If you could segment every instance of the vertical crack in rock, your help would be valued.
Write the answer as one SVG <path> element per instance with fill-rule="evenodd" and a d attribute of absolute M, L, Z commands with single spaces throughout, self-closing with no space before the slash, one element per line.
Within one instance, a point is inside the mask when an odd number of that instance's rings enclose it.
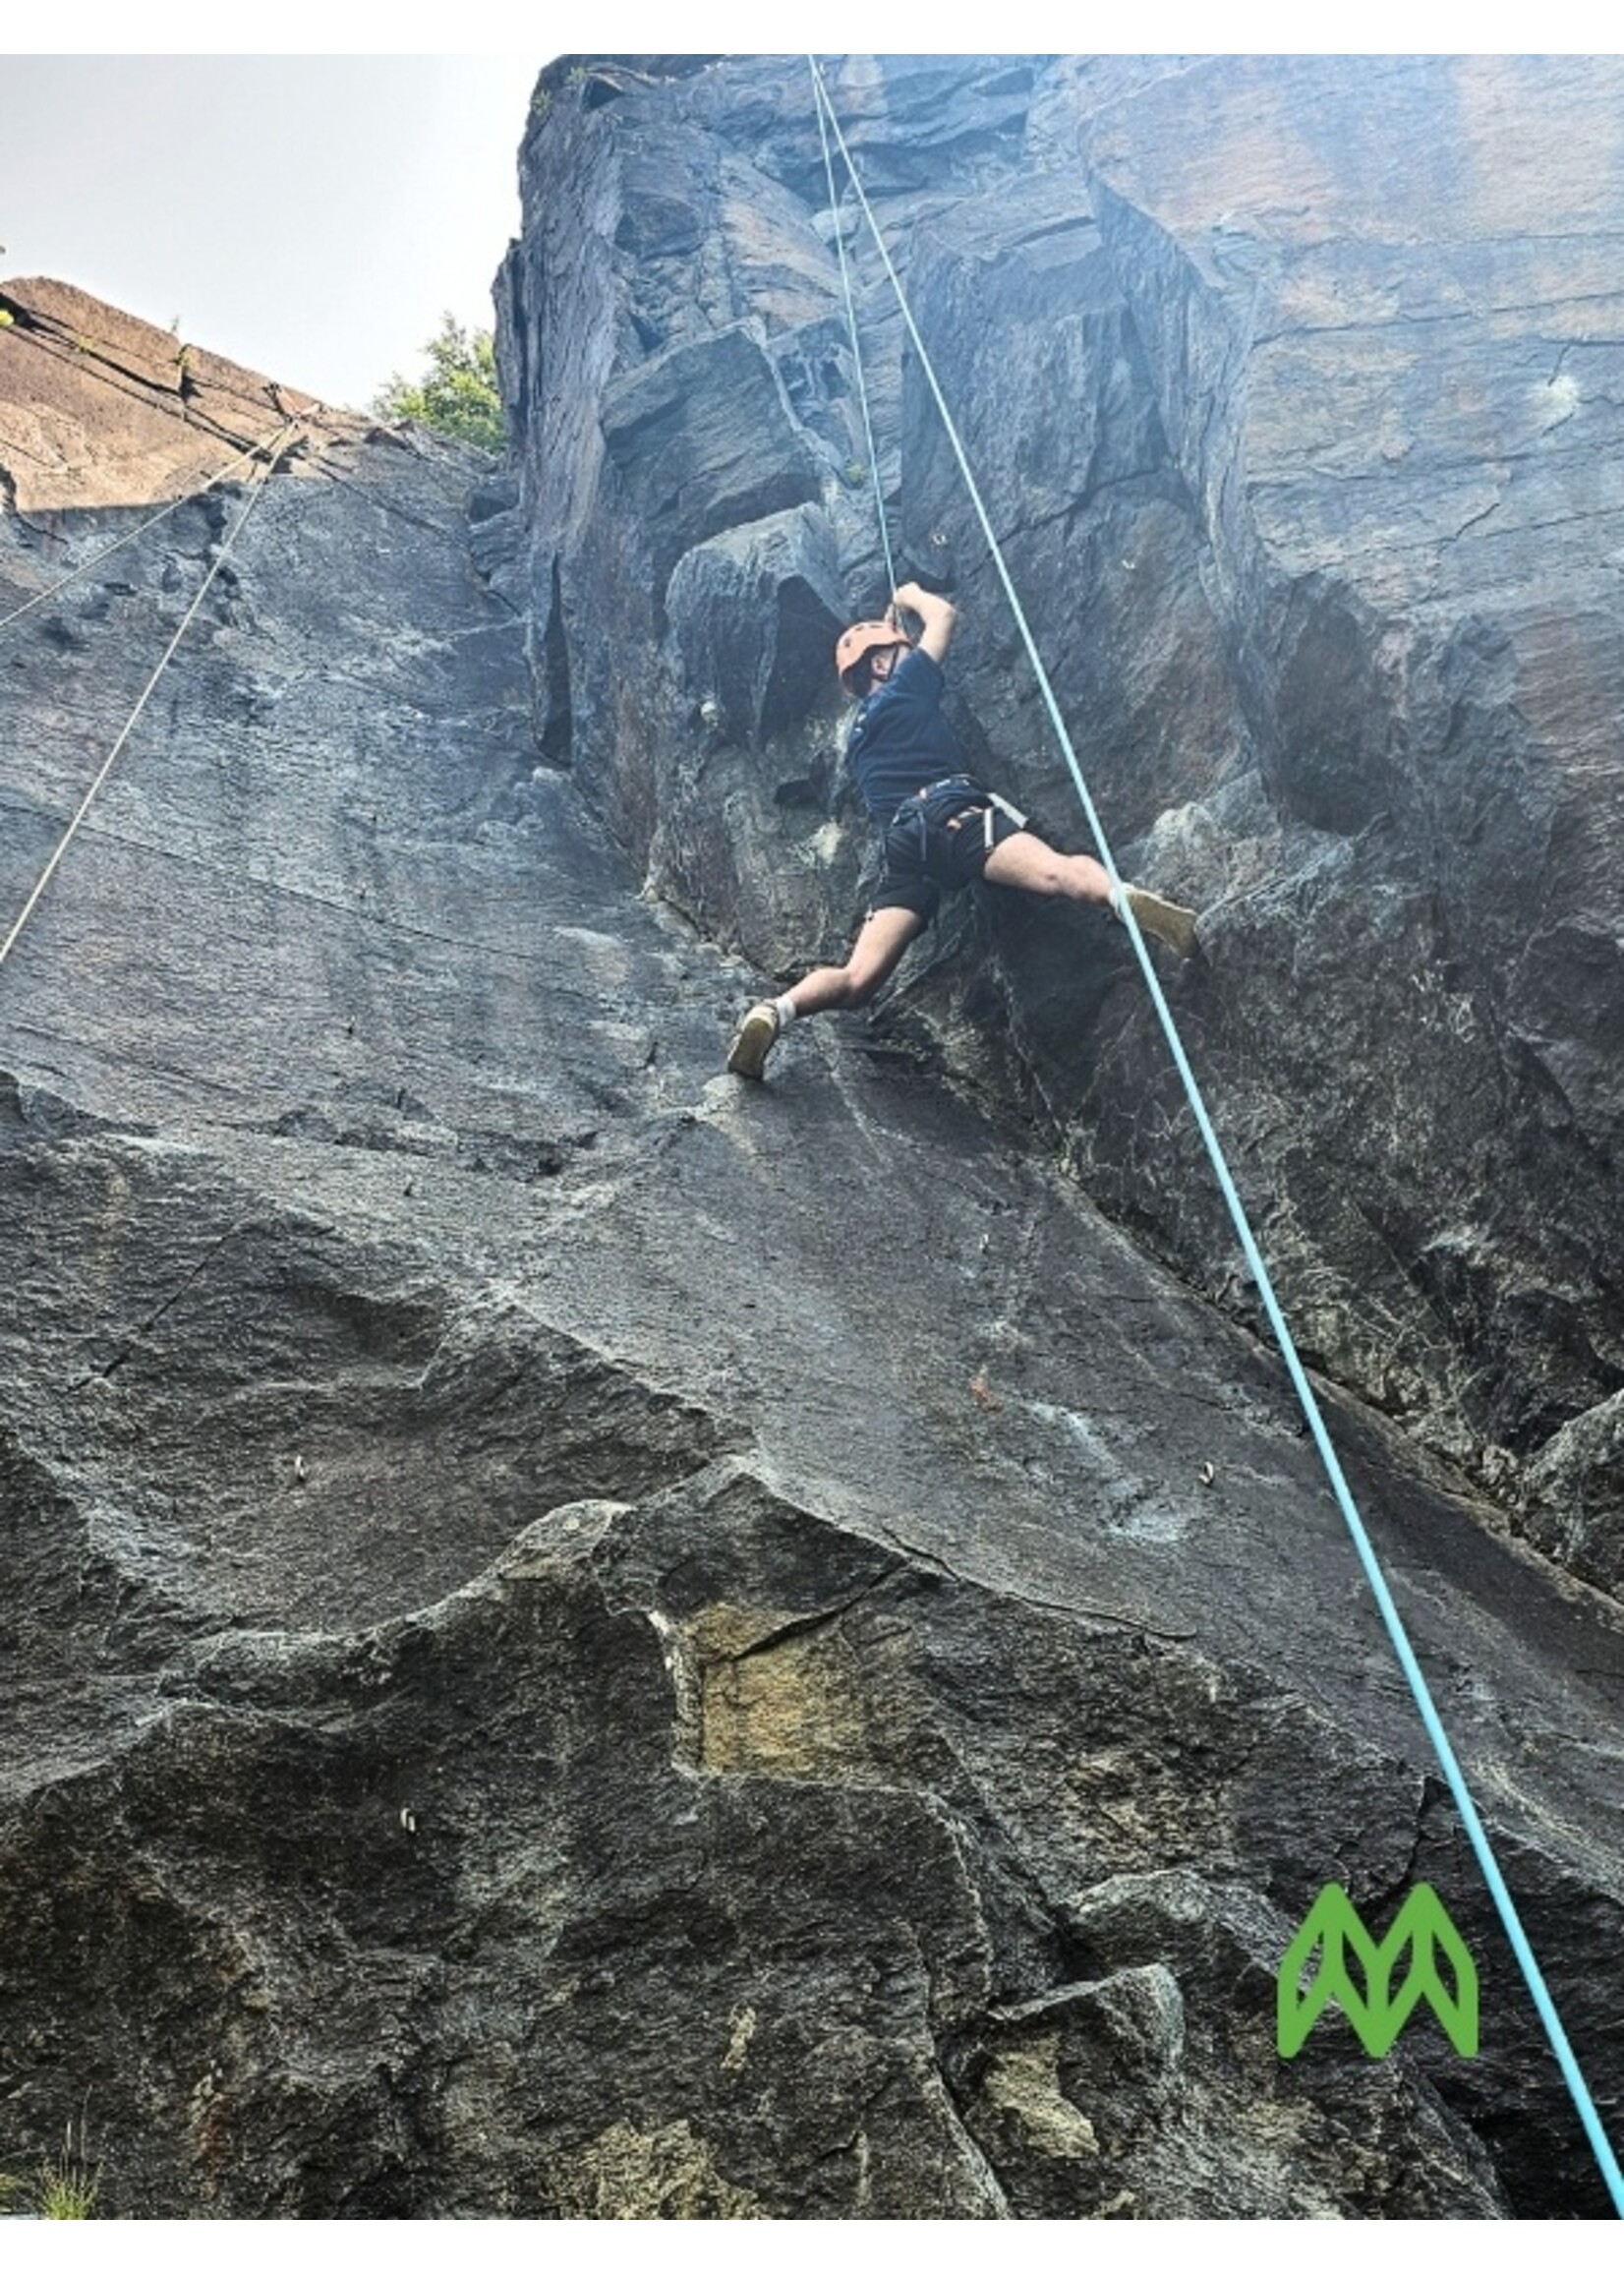
<path fill-rule="evenodd" d="M 553 561 L 551 591 L 545 629 L 543 685 L 545 702 L 541 739 L 542 756 L 548 763 L 566 768 L 570 765 L 573 729 L 568 655 L 558 564 Z"/>

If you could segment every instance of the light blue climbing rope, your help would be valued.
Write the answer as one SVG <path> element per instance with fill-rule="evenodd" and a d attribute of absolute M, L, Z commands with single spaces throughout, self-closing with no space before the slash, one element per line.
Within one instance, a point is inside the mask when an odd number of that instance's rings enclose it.
<path fill-rule="evenodd" d="M 873 488 L 882 548 L 885 559 L 888 598 L 896 590 L 896 574 L 889 534 L 854 300 L 843 238 L 841 215 L 842 199 L 837 194 L 833 164 L 825 119 L 825 101 L 818 100 L 816 108 L 829 194 L 829 204 L 839 261 L 870 475 Z M 817 82 L 817 65 L 813 63 L 814 78 Z"/>
<path fill-rule="evenodd" d="M 1160 1023 L 1278 1346 L 1370 1589 L 1501 1921 L 1619 2217 L 1624 2218 L 1624 2178 L 1561 2022 L 1337 1456 L 1174 1020 L 1126 894 L 1118 893 L 1118 904 Z M 816 59 L 809 57 L 822 119 L 827 118 L 954 451 L 1105 869 L 1116 892 L 1121 882 L 1107 839 L 957 429 L 856 169 Z"/>

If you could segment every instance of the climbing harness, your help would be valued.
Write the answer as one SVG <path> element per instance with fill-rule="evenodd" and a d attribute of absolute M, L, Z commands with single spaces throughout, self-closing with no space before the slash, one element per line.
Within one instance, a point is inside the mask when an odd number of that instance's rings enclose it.
<path fill-rule="evenodd" d="M 993 849 L 996 839 L 996 817 L 1001 814 L 1015 832 L 1029 828 L 1029 817 L 1019 811 L 1008 800 L 995 791 L 985 790 L 987 805 L 983 808 L 985 845 L 988 851 Z"/>
<path fill-rule="evenodd" d="M 833 134 L 960 472 L 1072 778 L 1192 1114 L 1309 1430 L 1387 1633 L 1618 2216 L 1624 2219 L 1624 2177 L 1551 1998 L 1333 1445 L 1134 915 L 1055 695 L 934 368 L 854 164 L 816 57 L 808 55 L 822 135 Z M 848 319 L 856 340 L 855 310 L 847 291 Z"/>
<path fill-rule="evenodd" d="M 46 588 L 0 617 L 0 630 L 52 598 L 101 562 L 188 503 L 230 479 L 251 459 L 263 458 L 266 448 L 287 446 L 279 440 L 275 445 L 255 441 L 236 453 L 227 465 L 198 489 L 178 497 L 107 545 Z M 280 430 L 280 437 L 286 437 L 287 427 Z"/>
<path fill-rule="evenodd" d="M 264 492 L 270 474 L 301 430 L 298 422 L 290 422 L 255 470 L 247 499 L 125 724 L 0 948 L 0 965 L 4 964 L 130 736 L 155 687 L 195 618 L 205 596 Z"/>
<path fill-rule="evenodd" d="M 897 810 L 885 834 L 888 856 L 901 840 L 923 873 L 949 888 L 968 881 L 954 858 L 952 840 L 968 828 L 964 847 L 979 838 L 981 851 L 990 854 L 1001 836 L 1026 829 L 1029 820 L 1007 799 L 965 774 L 937 781 L 911 793 Z M 948 839 L 947 855 L 944 859 L 943 837 Z M 1000 816 L 1007 826 L 1000 833 Z"/>

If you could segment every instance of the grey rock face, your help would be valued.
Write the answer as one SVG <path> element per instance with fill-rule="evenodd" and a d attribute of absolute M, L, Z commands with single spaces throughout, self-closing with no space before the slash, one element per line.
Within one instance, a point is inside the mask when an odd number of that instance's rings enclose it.
<path fill-rule="evenodd" d="M 657 588 L 678 558 L 709 536 L 799 505 L 817 493 L 814 463 L 793 429 L 767 358 L 744 327 L 730 327 L 708 338 L 680 343 L 634 368 L 606 389 L 601 416 L 608 454 L 622 479 L 632 516 L 649 543 Z"/>
<path fill-rule="evenodd" d="M 0 977 L 0 2168 L 29 2169 L 86 2110 L 108 2209 L 135 2216 L 1574 2216 L 1604 2207 L 1592 2163 L 1278 1371 L 1237 1321 L 1144 1252 L 1219 1253 L 1193 1187 L 1167 1215 L 1184 1132 L 1160 1125 L 1141 1019 L 1105 927 L 1028 907 L 961 909 L 876 1021 L 809 1025 L 748 1091 L 718 1068 L 761 972 L 845 931 L 867 847 L 839 791 L 836 711 L 797 716 L 841 597 L 876 597 L 813 136 L 780 64 L 560 68 L 528 135 L 529 233 L 501 287 L 519 452 L 502 473 L 431 438 L 313 417 L 217 579 L 148 719 Z M 1076 642 L 1126 760 L 1116 790 L 1160 876 L 1223 875 L 1236 961 L 1174 981 L 1207 1050 L 1243 1062 L 1271 1003 L 1292 1091 L 1332 1122 L 1350 925 L 1425 952 L 1428 904 L 1328 814 L 1287 811 L 1262 761 L 1211 541 L 1140 331 L 1104 290 L 1115 222 L 1044 182 L 1008 201 L 1006 251 L 1083 302 L 1053 347 L 1071 377 L 1115 374 L 1055 461 L 1098 603 L 1142 632 L 1137 678 Z M 1328 1382 L 1331 1422 L 1567 2025 L 1605 2109 L 1616 2105 L 1623 1633 L 1615 1604 L 1506 1535 L 1506 1515 L 1387 1415 Z M 226 494 L 196 501 L 0 635 L 18 729 L 0 755 L 0 893 L 16 907 L 235 516 Z M 929 209 L 943 240 L 932 292 L 960 294 L 1021 152 L 1074 149 L 1080 108 L 1155 97 L 1160 69 L 900 59 L 842 89 L 889 213 Z M 601 411 L 628 372 L 759 318 L 747 338 L 819 491 L 691 538 L 661 592 Z M 1379 1927 L 1419 1880 L 1437 1886 L 1479 1963 L 1484 2042 L 1466 2062 L 1424 2015 L 1379 2063 L 1330 2014 L 1294 2064 L 1274 2050 L 1275 1968 L 1319 1887 L 1337 1880 Z M 1015 711 L 972 543 L 937 519 L 917 393 L 894 333 L 880 355 L 910 543 L 954 556 L 966 593 L 960 715 L 1000 754 Z M 141 517 L 94 507 L 0 523 L 0 589 L 26 595 Z M 1348 1274 L 1311 1278 L 1314 1353 L 1356 1382 L 1389 1348 Z M 1437 1121 L 1393 1141 L 1425 1221 L 1432 1155 L 1485 1117 L 1468 1032 Z M 1353 1254 L 1363 1218 L 1334 1147 L 1300 1253 Z M 1217 787 L 1155 723 L 1158 689 L 1179 719 L 1227 722 Z M 1302 1169 L 1296 1124 L 1255 1112 L 1250 1187 Z M 1421 1416 L 1459 1352 L 1442 1323 L 1402 1348 Z M 1051 1154 L 1056 1132 L 1129 1220 L 1113 1225 Z M 1612 1578 L 1605 1523 L 1551 1546 Z M 1033 1110 L 1028 1121 L 966 1096 L 994 1068 Z M 1068 509 L 1015 541 L 1065 568 Z M 1546 1445 L 1594 1479 L 1593 1419 Z M 1363 1008 L 1372 1063 L 1403 1021 L 1384 996 Z M 1043 342 L 1011 292 L 1011 368 Z M 1317 946 L 1325 1022 L 1291 991 Z M 1018 782 L 1054 779 L 1034 733 Z"/>
<path fill-rule="evenodd" d="M 1624 1580 L 1624 1498 L 1618 1484 L 1624 1473 L 1624 1396 L 1616 1396 L 1557 1431 L 1526 1473 L 1529 1534 L 1542 1550 L 1595 1585 L 1618 1594 Z"/>
<path fill-rule="evenodd" d="M 1617 67 L 1595 59 L 1002 59 L 847 61 L 834 93 L 1122 863 L 1206 909 L 1199 962 L 1169 976 L 1215 1116 L 1309 1355 L 1500 1496 L 1547 1544 L 1569 1536 L 1540 1452 L 1624 1384 L 1618 1299 L 1618 724 L 1609 252 L 1624 201 L 1610 130 Z M 575 735 L 581 782 L 653 885 L 782 981 L 837 949 L 860 910 L 867 833 L 841 801 L 834 688 L 764 709 L 753 690 L 806 578 L 751 574 L 752 630 L 714 609 L 721 528 L 673 575 L 668 627 L 640 595 L 634 532 L 569 502 L 597 493 L 593 449 L 566 442 L 584 364 L 610 418 L 680 357 L 722 357 L 752 323 L 797 429 L 781 446 L 783 480 L 816 463 L 850 617 L 880 605 L 881 567 L 810 85 L 796 68 L 749 59 L 622 74 L 607 106 L 560 77 L 525 149 L 533 226 L 505 269 L 506 376 L 522 444 L 532 590 L 553 589 L 548 683 L 596 679 L 609 623 L 638 689 Z M 878 1013 L 879 1029 L 988 1094 L 1016 1095 L 1088 1189 L 1196 1284 L 1247 1316 L 1228 1227 L 1125 957 L 1067 918 L 990 895 L 950 917 Z M 885 487 L 902 570 L 952 580 L 962 611 L 952 686 L 969 756 L 1071 846 L 1087 840 L 936 410 L 851 200 L 843 204 Z M 732 641 L 739 693 L 715 707 L 755 763 L 720 751 L 703 700 Z M 1588 1429 L 1587 1507 L 1611 1509 L 1616 1479 L 1603 1428 Z M 568 210 L 613 251 L 587 261 Z"/>
<path fill-rule="evenodd" d="M 700 722 L 717 740 L 741 740 L 755 747 L 798 726 L 823 690 L 843 617 L 839 572 L 828 520 L 816 507 L 804 506 L 740 527 L 685 553 L 667 589 L 667 604 L 686 687 L 699 708 Z"/>
<path fill-rule="evenodd" d="M 0 293 L 0 496 L 24 514 L 183 499 L 254 447 L 269 445 L 293 420 L 319 409 L 313 397 L 277 383 L 59 282 L 36 278 L 6 280 Z"/>

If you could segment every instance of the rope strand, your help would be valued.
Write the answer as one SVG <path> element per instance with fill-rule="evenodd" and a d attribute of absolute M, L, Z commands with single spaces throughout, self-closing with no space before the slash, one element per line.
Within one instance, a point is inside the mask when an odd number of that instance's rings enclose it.
<path fill-rule="evenodd" d="M 203 495 L 230 478 L 250 458 L 262 457 L 269 444 L 256 442 L 237 452 L 229 463 L 198 490 L 188 492 L 110 543 L 54 583 L 0 617 L 0 630 L 52 598 L 99 563 L 160 522 L 183 505 Z M 278 455 L 288 430 L 285 426 L 280 432 L 277 444 Z"/>
<path fill-rule="evenodd" d="M 0 967 L 4 964 L 128 740 L 155 687 L 197 614 L 207 592 L 262 496 L 271 473 L 298 430 L 296 424 L 289 425 L 255 475 L 248 498 L 222 545 L 109 753 L 85 795 L 29 896 L 0 947 Z"/>
<path fill-rule="evenodd" d="M 841 211 L 844 197 L 837 195 L 823 100 L 816 107 L 832 215 L 867 453 L 867 461 L 873 489 L 882 549 L 886 565 L 888 607 L 896 587 L 896 571 L 892 553 L 853 294 L 843 239 Z M 810 59 L 815 85 L 818 81 L 817 64 Z"/>
<path fill-rule="evenodd" d="M 1328 1433 L 1192 1070 L 1127 896 L 1119 893 L 1120 908 L 1163 1031 L 1242 1248 L 1362 1567 L 1483 1876 L 1618 2216 L 1624 2219 L 1624 2179 L 1562 2025 Z M 955 454 L 1099 852 L 1115 891 L 1121 882 L 1107 839 L 948 405 L 852 160 L 818 64 L 809 57 L 818 95 L 895 293 L 902 318 Z"/>

